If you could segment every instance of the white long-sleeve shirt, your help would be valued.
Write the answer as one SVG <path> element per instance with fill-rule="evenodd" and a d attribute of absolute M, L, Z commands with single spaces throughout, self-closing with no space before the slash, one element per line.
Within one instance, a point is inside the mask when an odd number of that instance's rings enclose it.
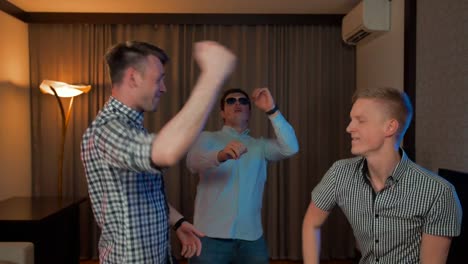
<path fill-rule="evenodd" d="M 195 226 L 209 237 L 230 239 L 257 240 L 263 233 L 261 218 L 262 199 L 266 178 L 267 162 L 283 159 L 291 156 L 298 152 L 298 142 L 294 130 L 281 113 L 270 119 L 276 135 L 276 139 L 252 138 L 249 134 L 249 130 L 239 133 L 234 129 L 225 125 L 221 130 L 213 132 L 202 132 L 200 136 L 189 152 L 187 158 L 187 166 L 192 173 L 198 174 L 200 178 L 195 201 L 195 209 L 194 222 Z M 241 141 L 249 150 L 237 160 L 230 159 L 220 164 L 217 158 L 217 153 L 233 140 Z"/>

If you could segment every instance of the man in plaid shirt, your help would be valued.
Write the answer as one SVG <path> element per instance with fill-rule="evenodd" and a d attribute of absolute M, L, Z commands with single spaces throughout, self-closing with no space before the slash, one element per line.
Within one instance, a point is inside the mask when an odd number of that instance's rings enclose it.
<path fill-rule="evenodd" d="M 112 86 L 112 95 L 83 136 L 81 154 L 88 183 L 89 193 L 95 218 L 101 229 L 99 245 L 100 264 L 115 263 L 171 263 L 169 241 L 169 225 L 173 225 L 182 244 L 182 255 L 186 257 L 200 254 L 201 246 L 199 237 L 204 235 L 197 230 L 167 203 L 162 174 L 162 169 L 178 162 L 186 152 L 204 125 L 219 91 L 225 79 L 234 69 L 236 59 L 232 53 L 217 43 L 207 41 L 194 44 L 194 56 L 201 70 L 199 78 L 188 100 L 182 110 L 161 129 L 157 136 L 148 133 L 143 126 L 143 112 L 156 110 L 160 98 L 166 90 L 164 82 L 164 65 L 168 60 L 168 56 L 159 48 L 148 43 L 127 41 L 116 45 L 109 50 L 105 57 L 109 69 Z"/>

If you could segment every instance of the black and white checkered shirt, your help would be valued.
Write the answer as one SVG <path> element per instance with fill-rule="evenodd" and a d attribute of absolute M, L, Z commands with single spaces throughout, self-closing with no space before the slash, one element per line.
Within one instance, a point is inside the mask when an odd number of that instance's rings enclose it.
<path fill-rule="evenodd" d="M 405 153 L 401 151 L 402 158 L 392 175 L 388 178 L 382 191 L 375 193 L 372 188 L 368 177 L 366 160 L 361 157 L 337 161 L 332 166 L 312 193 L 312 199 L 316 206 L 326 211 L 330 211 L 335 205 L 339 206 L 346 216 L 352 227 L 362 254 L 361 263 L 386 263 L 390 264 L 401 263 L 419 263 L 420 249 L 420 244 L 423 233 L 438 236 L 454 237 L 460 234 L 462 213 L 461 206 L 453 186 L 442 178 L 426 170 L 409 160 Z"/>
<path fill-rule="evenodd" d="M 95 218 L 101 229 L 99 245 L 100 264 L 113 263 L 117 264 L 128 263 L 167 263 L 170 249 L 168 243 L 169 237 L 168 208 L 165 194 L 163 178 L 161 172 L 153 167 L 151 161 L 151 146 L 154 135 L 149 135 L 143 127 L 143 114 L 128 107 L 111 97 L 83 136 L 81 154 L 88 184 L 89 194 Z"/>

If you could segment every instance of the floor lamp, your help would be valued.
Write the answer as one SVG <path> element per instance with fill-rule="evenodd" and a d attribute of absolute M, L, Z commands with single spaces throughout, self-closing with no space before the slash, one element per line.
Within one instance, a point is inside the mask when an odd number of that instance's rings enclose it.
<path fill-rule="evenodd" d="M 40 89 L 42 93 L 54 95 L 56 99 L 59 106 L 62 119 L 62 125 L 61 142 L 59 148 L 58 173 L 57 180 L 58 192 L 58 196 L 62 196 L 63 169 L 64 149 L 66 133 L 72 108 L 73 102 L 74 97 L 79 95 L 83 93 L 87 93 L 91 89 L 91 85 L 71 85 L 63 82 L 47 80 L 44 80 L 40 85 Z M 67 112 L 66 113 L 61 100 L 60 97 L 70 98 L 70 100 Z"/>

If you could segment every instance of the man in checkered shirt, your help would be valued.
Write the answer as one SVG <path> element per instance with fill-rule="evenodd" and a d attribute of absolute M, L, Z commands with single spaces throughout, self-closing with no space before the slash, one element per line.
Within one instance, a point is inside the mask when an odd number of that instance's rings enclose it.
<path fill-rule="evenodd" d="M 199 237 L 204 235 L 198 231 L 167 203 L 161 169 L 175 164 L 182 158 L 203 127 L 226 77 L 233 71 L 236 59 L 232 53 L 217 43 L 207 41 L 194 44 L 194 56 L 201 70 L 200 76 L 188 100 L 181 111 L 164 126 L 157 135 L 147 133 L 143 126 L 143 112 L 156 110 L 161 96 L 166 92 L 164 64 L 168 61 L 168 56 L 159 48 L 148 43 L 127 41 L 116 45 L 109 50 L 105 57 L 109 69 L 112 86 L 112 95 L 83 136 L 81 155 L 85 169 L 90 198 L 95 218 L 101 229 L 99 244 L 100 264 L 147 263 L 167 264 L 172 262 L 169 244 L 169 225 L 173 225 L 182 244 L 182 255 L 186 257 L 200 254 L 201 248 Z"/>
<path fill-rule="evenodd" d="M 461 228 L 462 209 L 453 185 L 433 173 L 426 170 L 411 161 L 399 146 L 410 123 L 413 111 L 408 96 L 404 93 L 391 88 L 357 90 L 350 116 L 350 122 L 346 130 L 351 136 L 351 152 L 359 157 L 335 162 L 312 192 L 312 200 L 304 219 L 303 228 L 303 251 L 305 264 L 318 263 L 319 255 L 319 229 L 328 216 L 330 211 L 337 205 L 342 209 L 353 229 L 361 254 L 360 263 L 390 264 L 401 263 L 428 263 L 441 264 L 446 262 L 452 238 L 460 234 Z"/>

